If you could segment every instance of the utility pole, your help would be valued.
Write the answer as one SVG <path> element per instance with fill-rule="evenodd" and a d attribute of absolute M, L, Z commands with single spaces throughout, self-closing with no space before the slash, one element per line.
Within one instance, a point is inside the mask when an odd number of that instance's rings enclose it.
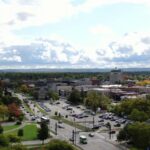
<path fill-rule="evenodd" d="M 76 126 L 75 117 L 74 119 L 74 124 L 75 128 L 74 137 L 74 143 L 76 146 Z"/>
<path fill-rule="evenodd" d="M 57 123 L 55 123 L 55 133 L 57 136 Z"/>
<path fill-rule="evenodd" d="M 74 145 L 75 139 L 75 131 L 73 129 L 72 134 L 72 141 Z"/>
<path fill-rule="evenodd" d="M 111 124 L 109 122 L 108 126 L 109 132 L 109 139 L 111 139 Z"/>
<path fill-rule="evenodd" d="M 94 114 L 93 116 L 93 130 L 94 128 L 94 122 L 95 124 Z"/>

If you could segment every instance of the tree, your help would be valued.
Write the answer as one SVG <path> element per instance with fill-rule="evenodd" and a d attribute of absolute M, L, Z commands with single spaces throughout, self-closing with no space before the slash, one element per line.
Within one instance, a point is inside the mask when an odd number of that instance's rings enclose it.
<path fill-rule="evenodd" d="M 53 141 L 50 141 L 46 149 L 49 150 L 75 150 L 77 149 L 72 146 L 72 145 L 65 141 L 55 140 L 51 140 Z"/>
<path fill-rule="evenodd" d="M 102 94 L 98 93 L 94 91 L 90 91 L 92 92 L 88 92 L 87 95 L 86 99 L 85 100 L 85 105 L 89 107 L 95 111 L 96 111 L 98 107 L 101 107 L 103 109 L 108 109 L 108 107 L 110 103 L 110 99 L 106 96 Z"/>
<path fill-rule="evenodd" d="M 116 114 L 121 116 L 124 115 L 128 116 L 132 119 L 134 120 L 135 118 L 135 121 L 144 121 L 148 118 L 150 118 L 150 100 L 145 98 L 140 98 L 135 99 L 131 99 L 133 100 L 128 99 L 123 101 L 118 105 L 114 108 L 114 113 L 116 113 Z"/>
<path fill-rule="evenodd" d="M 10 143 L 15 143 L 20 142 L 20 138 L 18 136 L 11 134 L 9 134 L 8 137 Z"/>
<path fill-rule="evenodd" d="M 14 103 L 10 104 L 9 103 L 8 108 L 10 117 L 19 117 L 21 114 L 21 112 L 18 106 Z"/>
<path fill-rule="evenodd" d="M 135 122 L 137 123 L 130 124 L 126 126 L 120 131 L 118 136 L 117 137 L 119 141 L 128 141 L 132 143 L 133 143 L 134 146 L 138 148 L 145 149 L 150 145 L 150 125 L 145 123 L 139 122 Z"/>
<path fill-rule="evenodd" d="M 53 91 L 49 91 L 48 94 L 49 98 L 52 98 L 54 100 L 59 100 L 59 94 Z"/>
<path fill-rule="evenodd" d="M 0 124 L 0 134 L 4 133 L 3 132 L 3 128 Z"/>
<path fill-rule="evenodd" d="M 22 84 L 20 87 L 21 92 L 26 93 L 28 93 L 29 89 L 27 86 L 28 85 Z"/>
<path fill-rule="evenodd" d="M 13 97 L 8 95 L 7 96 L 3 96 L 0 100 L 0 103 L 1 101 L 4 105 L 8 105 L 14 103 L 17 105 L 20 105 L 21 103 L 21 102 L 17 97 Z"/>
<path fill-rule="evenodd" d="M 120 130 L 117 136 L 117 140 L 120 141 L 127 141 L 131 138 L 130 137 L 127 130 L 128 129 L 128 125 L 127 125 L 122 129 Z"/>
<path fill-rule="evenodd" d="M 146 121 L 148 118 L 148 116 L 145 112 L 141 111 L 137 110 L 139 109 L 133 109 L 133 110 L 129 116 L 130 119 L 134 121 Z"/>
<path fill-rule="evenodd" d="M 78 90 L 74 89 L 73 89 L 68 98 L 68 102 L 69 101 L 73 104 L 77 104 L 81 102 L 81 98 L 80 93 Z"/>
<path fill-rule="evenodd" d="M 0 105 L 0 116 L 4 121 L 4 119 L 8 114 L 8 107 L 4 105 Z"/>
<path fill-rule="evenodd" d="M 7 138 L 2 134 L 0 134 L 0 146 L 8 146 L 9 142 L 8 143 L 8 138 Z"/>
<path fill-rule="evenodd" d="M 23 129 L 19 129 L 18 132 L 18 136 L 21 137 L 25 134 L 24 133 Z"/>
<path fill-rule="evenodd" d="M 48 126 L 46 122 L 41 122 L 39 131 L 38 132 L 38 139 L 42 140 L 43 142 L 44 145 L 44 140 L 48 138 L 49 136 L 49 131 Z"/>

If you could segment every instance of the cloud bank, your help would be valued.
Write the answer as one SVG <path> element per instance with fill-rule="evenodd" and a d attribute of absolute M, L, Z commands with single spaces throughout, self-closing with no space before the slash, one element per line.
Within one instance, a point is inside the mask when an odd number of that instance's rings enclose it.
<path fill-rule="evenodd" d="M 121 38 L 117 40 L 119 41 L 114 41 L 110 43 L 105 47 L 95 50 L 95 55 L 93 59 L 90 55 L 86 55 L 86 49 L 78 49 L 74 46 L 67 42 L 64 42 L 53 39 L 46 39 L 40 38 L 29 43 L 24 45 L 18 45 L 6 46 L 5 44 L 1 44 L 0 53 L 0 62 L 1 66 L 8 66 L 12 67 L 14 66 L 20 68 L 24 66 L 27 66 L 32 68 L 36 67 L 57 68 L 108 68 L 117 66 L 118 67 L 150 67 L 150 34 L 146 33 L 136 33 L 132 33 L 126 34 Z"/>

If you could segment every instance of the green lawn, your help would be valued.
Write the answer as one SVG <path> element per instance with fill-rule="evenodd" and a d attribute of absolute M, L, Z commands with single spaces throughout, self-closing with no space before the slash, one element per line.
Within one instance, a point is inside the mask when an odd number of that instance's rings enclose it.
<path fill-rule="evenodd" d="M 17 125 L 13 124 L 15 125 L 10 125 L 2 126 L 4 130 L 4 132 L 10 130 L 14 129 L 19 127 L 21 125 Z"/>
<path fill-rule="evenodd" d="M 33 140 L 37 139 L 37 128 L 36 124 L 29 124 L 31 125 L 27 125 L 23 128 L 24 132 L 23 140 Z"/>
<path fill-rule="evenodd" d="M 26 141 L 31 140 L 36 140 L 37 138 L 37 132 L 38 130 L 36 124 L 28 124 L 30 125 L 25 125 L 23 128 L 24 134 L 22 138 L 22 140 Z M 7 135 L 12 134 L 17 135 L 18 131 L 19 130 L 15 130 L 15 131 L 7 133 L 5 134 Z"/>

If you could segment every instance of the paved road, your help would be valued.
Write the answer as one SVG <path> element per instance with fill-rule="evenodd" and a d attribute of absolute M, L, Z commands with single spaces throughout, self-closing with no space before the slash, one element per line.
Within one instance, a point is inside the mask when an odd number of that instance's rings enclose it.
<path fill-rule="evenodd" d="M 120 148 L 118 148 L 118 146 L 109 142 L 104 138 L 106 137 L 98 133 L 97 134 L 96 132 L 94 137 L 88 137 L 88 133 L 84 133 L 82 132 L 78 134 L 77 133 L 77 137 L 76 140 L 77 138 L 76 144 L 84 150 L 93 150 L 91 149 L 96 150 L 120 150 Z M 58 135 L 56 136 L 53 137 L 56 138 L 64 140 L 70 140 L 68 139 L 72 137 L 72 131 L 76 129 L 75 128 L 66 124 L 63 123 L 64 126 L 64 130 L 63 128 L 59 128 L 57 129 L 58 133 Z M 80 144 L 79 141 L 79 135 L 80 135 L 83 134 L 87 136 L 88 144 Z M 49 128 L 51 128 L 54 132 L 55 128 L 55 124 L 56 122 L 59 123 L 56 120 L 52 119 L 50 119 L 50 121 Z M 32 141 L 24 142 L 22 143 L 27 145 L 30 144 L 37 144 L 41 143 L 41 142 L 37 140 L 38 141 Z M 22 95 L 18 94 L 17 96 L 21 99 L 25 98 Z M 38 111 L 35 111 L 35 115 L 39 115 Z"/>
<path fill-rule="evenodd" d="M 120 148 L 118 148 L 117 144 L 113 144 L 107 141 L 104 136 L 99 135 L 101 134 L 95 133 L 95 136 L 93 137 L 89 137 L 87 134 L 89 133 L 80 133 L 87 136 L 87 140 L 88 144 L 81 144 L 80 145 L 79 140 L 77 141 L 77 145 L 84 149 L 85 150 L 93 150 L 91 149 L 96 150 L 120 150 Z M 76 138 L 78 139 L 80 138 Z"/>

